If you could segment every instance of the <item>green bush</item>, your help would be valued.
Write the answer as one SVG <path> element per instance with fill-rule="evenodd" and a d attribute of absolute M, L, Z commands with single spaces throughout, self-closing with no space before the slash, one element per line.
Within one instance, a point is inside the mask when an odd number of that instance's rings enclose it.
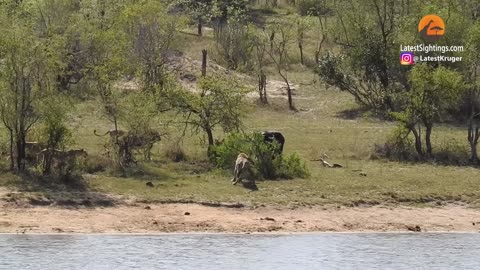
<path fill-rule="evenodd" d="M 285 158 L 281 156 L 274 160 L 274 165 L 277 169 L 277 176 L 281 178 L 288 179 L 296 177 L 299 178 L 308 178 L 310 175 L 305 163 L 300 158 L 297 153 L 294 153 L 285 157 Z"/>
<path fill-rule="evenodd" d="M 246 153 L 253 161 L 255 176 L 259 178 L 274 180 L 275 179 L 305 178 L 310 176 L 305 164 L 296 153 L 288 156 L 277 156 L 273 159 L 274 154 L 279 148 L 279 144 L 275 142 L 271 144 L 265 143 L 262 135 L 258 133 L 248 134 L 232 133 L 221 143 L 217 144 L 213 149 L 213 161 L 218 168 L 224 169 L 233 170 L 236 159 L 239 153 Z"/>

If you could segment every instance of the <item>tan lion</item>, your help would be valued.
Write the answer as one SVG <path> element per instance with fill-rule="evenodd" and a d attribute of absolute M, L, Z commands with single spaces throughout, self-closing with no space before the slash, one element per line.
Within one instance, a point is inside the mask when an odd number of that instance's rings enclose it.
<path fill-rule="evenodd" d="M 248 173 L 250 178 L 252 174 L 251 167 L 253 163 L 251 159 L 249 158 L 247 154 L 243 153 L 240 153 L 237 158 L 235 164 L 234 174 L 234 178 L 231 180 L 233 185 L 235 185 L 242 180 L 242 174 Z"/>
<path fill-rule="evenodd" d="M 161 140 L 161 136 L 160 133 L 154 130 L 148 130 L 145 132 L 136 134 L 138 133 L 129 132 L 125 135 L 120 137 L 118 140 L 118 144 L 120 147 L 120 152 L 122 156 L 131 154 L 131 150 L 140 149 L 138 150 L 143 150 L 144 158 L 146 160 L 151 160 L 151 151 L 155 143 Z"/>
<path fill-rule="evenodd" d="M 77 149 L 65 151 L 54 149 L 43 149 L 37 156 L 37 163 L 45 167 L 45 163 L 48 156 L 51 155 L 53 168 L 57 168 L 62 167 L 66 165 L 72 165 L 77 158 L 85 158 L 88 156 L 87 152 L 83 149 Z"/>

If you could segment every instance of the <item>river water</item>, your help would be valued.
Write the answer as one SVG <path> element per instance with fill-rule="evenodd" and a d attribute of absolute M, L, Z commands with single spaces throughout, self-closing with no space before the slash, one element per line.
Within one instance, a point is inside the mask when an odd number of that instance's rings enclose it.
<path fill-rule="evenodd" d="M 404 233 L 322 233 L 320 234 L 266 235 L 226 235 L 218 234 L 202 235 L 198 234 L 188 235 L 13 235 L 0 235 L 0 269 L 161 269 L 186 270 L 217 269 L 227 270 L 242 269 L 273 269 L 277 270 L 288 269 L 445 269 L 480 269 L 480 234 L 446 233 Z"/>

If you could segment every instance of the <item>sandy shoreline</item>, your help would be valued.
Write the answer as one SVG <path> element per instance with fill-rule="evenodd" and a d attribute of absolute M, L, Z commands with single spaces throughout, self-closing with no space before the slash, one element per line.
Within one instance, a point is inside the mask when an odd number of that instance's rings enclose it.
<path fill-rule="evenodd" d="M 100 208 L 88 208 L 70 209 L 42 206 L 21 208 L 6 204 L 0 204 L 0 233 L 64 234 L 154 234 L 177 233 L 283 233 L 348 232 L 406 232 L 411 231 L 434 232 L 480 232 L 480 211 L 460 206 L 447 206 L 440 208 L 414 208 L 404 207 L 392 208 L 382 207 L 327 209 L 319 207 L 291 209 L 270 207 L 252 208 L 237 208 L 211 207 L 194 204 L 142 204 Z"/>

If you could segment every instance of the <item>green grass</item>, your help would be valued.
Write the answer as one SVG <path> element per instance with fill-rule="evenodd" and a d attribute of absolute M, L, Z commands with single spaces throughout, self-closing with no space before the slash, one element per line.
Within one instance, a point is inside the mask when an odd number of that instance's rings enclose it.
<path fill-rule="evenodd" d="M 249 192 L 241 186 L 232 186 L 229 180 L 231 176 L 221 172 L 212 172 L 196 174 L 189 172 L 187 164 L 168 165 L 158 171 L 156 176 L 129 178 L 119 178 L 107 176 L 101 176 L 89 180 L 89 186 L 95 190 L 117 194 L 130 198 L 155 202 L 179 202 L 183 201 L 239 203 L 253 205 L 262 205 L 260 204 L 291 206 L 318 205 L 330 206 L 335 205 L 353 206 L 360 205 L 395 205 L 399 204 L 412 205 L 436 205 L 440 203 L 466 203 L 476 206 L 480 197 L 480 192 L 476 189 L 478 170 L 471 168 L 442 167 L 429 165 L 410 165 L 388 162 L 352 161 L 348 169 L 329 169 L 321 167 L 317 164 L 310 162 L 310 167 L 313 173 L 309 179 L 299 179 L 279 181 L 261 181 L 257 183 L 260 190 L 256 192 Z M 358 171 L 352 168 L 361 168 L 368 176 L 360 176 Z M 156 187 L 150 188 L 144 184 L 148 181 L 152 181 Z"/>

